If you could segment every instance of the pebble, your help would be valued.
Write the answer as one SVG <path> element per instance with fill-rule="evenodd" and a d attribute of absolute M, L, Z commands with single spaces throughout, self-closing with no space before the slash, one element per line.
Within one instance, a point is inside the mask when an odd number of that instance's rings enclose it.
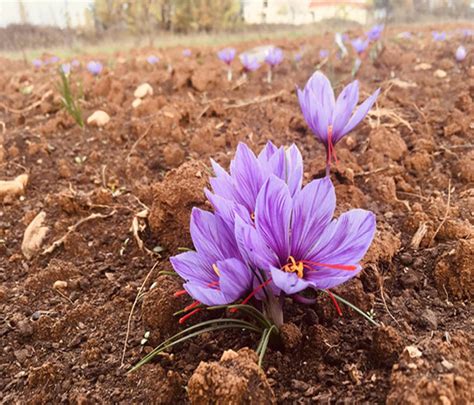
<path fill-rule="evenodd" d="M 54 282 L 53 287 L 53 288 L 58 289 L 63 289 L 67 288 L 68 285 L 66 281 L 58 280 Z"/>
<path fill-rule="evenodd" d="M 451 371 L 454 367 L 454 365 L 450 362 L 447 360 L 443 359 L 441 363 L 442 366 L 449 371 Z"/>
<path fill-rule="evenodd" d="M 412 264 L 413 262 L 413 258 L 411 254 L 407 253 L 403 253 L 400 257 L 400 260 L 403 265 L 408 266 Z"/>
<path fill-rule="evenodd" d="M 420 323 L 431 330 L 436 330 L 438 327 L 438 321 L 435 312 L 429 309 L 426 309 L 421 315 L 420 319 Z"/>
<path fill-rule="evenodd" d="M 33 333 L 33 328 L 29 321 L 27 320 L 23 320 L 17 323 L 19 324 L 17 325 L 18 329 L 19 332 L 22 337 L 28 337 L 32 335 Z"/>
<path fill-rule="evenodd" d="M 41 316 L 41 315 L 40 311 L 36 311 L 32 314 L 31 319 L 34 321 L 38 320 Z"/>

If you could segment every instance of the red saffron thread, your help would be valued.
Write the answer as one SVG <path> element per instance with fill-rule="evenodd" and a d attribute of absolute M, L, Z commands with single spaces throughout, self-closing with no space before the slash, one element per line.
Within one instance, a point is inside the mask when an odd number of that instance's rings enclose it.
<path fill-rule="evenodd" d="M 203 308 L 198 308 L 180 318 L 178 322 L 180 323 L 178 324 L 183 324 L 188 319 L 195 314 L 201 311 L 202 309 Z"/>
<path fill-rule="evenodd" d="M 181 295 L 187 294 L 187 291 L 183 289 L 184 290 L 180 290 L 174 293 L 173 296 L 176 297 L 183 296 Z"/>
<path fill-rule="evenodd" d="M 340 316 L 344 315 L 343 314 L 333 294 L 328 290 L 325 291 L 329 294 L 329 295 L 339 315 Z"/>
<path fill-rule="evenodd" d="M 271 278 L 270 278 L 258 286 L 242 301 L 241 305 L 243 305 L 247 304 L 250 299 L 260 290 L 268 285 L 272 280 Z M 230 308 L 230 312 L 234 313 L 238 311 L 238 308 L 232 308 L 231 310 Z"/>
<path fill-rule="evenodd" d="M 315 266 L 331 268 L 332 269 L 342 270 L 349 271 L 355 271 L 357 268 L 357 266 L 351 265 L 330 264 L 325 263 L 321 263 L 304 260 L 300 261 L 304 264 L 307 264 Z"/>

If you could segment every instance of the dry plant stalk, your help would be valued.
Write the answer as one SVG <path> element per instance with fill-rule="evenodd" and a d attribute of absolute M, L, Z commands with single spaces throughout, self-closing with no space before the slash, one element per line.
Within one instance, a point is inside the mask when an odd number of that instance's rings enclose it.
<path fill-rule="evenodd" d="M 25 230 L 21 248 L 23 255 L 29 260 L 36 255 L 36 254 L 40 249 L 46 235 L 49 230 L 48 226 L 43 226 L 44 221 L 46 217 L 46 213 L 42 210 L 30 223 Z"/>
<path fill-rule="evenodd" d="M 421 242 L 426 234 L 428 230 L 428 228 L 425 222 L 421 222 L 411 241 L 410 247 L 416 250 L 419 248 Z"/>

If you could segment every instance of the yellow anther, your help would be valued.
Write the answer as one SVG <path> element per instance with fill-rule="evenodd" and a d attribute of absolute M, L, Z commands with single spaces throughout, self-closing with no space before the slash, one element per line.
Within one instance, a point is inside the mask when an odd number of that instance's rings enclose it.
<path fill-rule="evenodd" d="M 297 263 L 294 257 L 290 256 L 288 259 L 288 263 L 282 267 L 282 270 L 286 272 L 292 273 L 296 273 L 298 277 L 299 278 L 303 278 L 304 274 L 304 267 L 303 262 L 299 261 Z"/>
<path fill-rule="evenodd" d="M 220 273 L 218 268 L 216 264 L 213 264 L 212 267 L 217 276 L 221 277 L 220 276 Z"/>

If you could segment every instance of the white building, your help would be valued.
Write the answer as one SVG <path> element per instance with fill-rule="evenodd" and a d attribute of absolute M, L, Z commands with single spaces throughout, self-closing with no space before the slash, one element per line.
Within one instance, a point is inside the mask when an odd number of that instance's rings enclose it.
<path fill-rule="evenodd" d="M 251 24 L 293 24 L 297 25 L 321 21 L 325 19 L 335 18 L 358 22 L 366 25 L 368 18 L 369 5 L 367 0 L 242 0 L 242 8 L 244 21 Z"/>

